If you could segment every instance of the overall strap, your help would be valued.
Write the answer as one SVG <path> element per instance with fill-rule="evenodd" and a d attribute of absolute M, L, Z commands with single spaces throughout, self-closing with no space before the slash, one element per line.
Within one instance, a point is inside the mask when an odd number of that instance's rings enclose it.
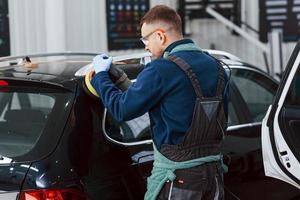
<path fill-rule="evenodd" d="M 225 70 L 222 64 L 219 60 L 215 59 L 218 64 L 219 70 L 218 85 L 217 83 L 216 97 L 220 99 L 224 98 L 223 97 L 224 86 L 225 84 L 224 85 L 225 81 Z"/>
<path fill-rule="evenodd" d="M 186 74 L 190 80 L 191 82 L 197 97 L 199 98 L 203 98 L 203 94 L 201 89 L 200 86 L 199 82 L 195 74 L 192 70 L 189 64 L 184 61 L 184 60 L 179 57 L 174 55 L 171 55 L 167 58 L 179 66 Z"/>

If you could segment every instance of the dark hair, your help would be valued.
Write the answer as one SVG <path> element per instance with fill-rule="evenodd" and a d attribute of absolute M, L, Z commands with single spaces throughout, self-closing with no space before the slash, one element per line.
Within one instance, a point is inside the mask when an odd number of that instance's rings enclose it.
<path fill-rule="evenodd" d="M 143 17 L 140 22 L 140 24 L 141 28 L 144 23 L 150 24 L 162 21 L 166 23 L 171 25 L 173 29 L 181 34 L 182 34 L 182 23 L 181 18 L 175 10 L 167 6 L 163 5 L 157 5 L 149 10 Z"/>

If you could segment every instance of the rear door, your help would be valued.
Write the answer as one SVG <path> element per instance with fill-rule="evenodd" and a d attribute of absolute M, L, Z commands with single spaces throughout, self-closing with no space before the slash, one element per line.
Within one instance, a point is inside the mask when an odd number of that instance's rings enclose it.
<path fill-rule="evenodd" d="M 90 158 L 89 173 L 87 178 L 84 178 L 85 184 L 85 188 L 92 199 L 99 199 L 100 194 L 102 199 L 142 199 L 146 191 L 146 179 L 150 174 L 152 168 L 153 156 L 152 141 L 150 131 L 150 121 L 147 113 L 140 117 L 120 123 L 114 119 L 100 101 L 92 95 L 83 84 L 83 89 L 89 94 L 87 101 L 77 108 L 84 109 L 86 115 L 88 110 L 86 104 L 91 106 L 93 130 L 92 151 Z M 137 76 L 143 68 L 147 58 L 140 59 L 140 54 L 134 55 L 115 57 L 113 59 L 116 66 L 124 71 L 128 77 L 133 83 Z M 90 65 L 76 72 L 78 76 L 85 75 L 90 69 Z M 79 102 L 78 97 L 75 104 L 75 111 L 76 106 Z M 79 118 L 84 116 L 80 114 Z"/>
<path fill-rule="evenodd" d="M 300 131 L 300 66 L 299 68 L 300 60 L 300 43 L 298 42 L 291 56 L 285 71 L 284 75 L 273 103 L 270 107 L 263 121 L 262 128 L 262 144 L 265 175 L 279 179 L 291 184 L 300 189 Z"/>
<path fill-rule="evenodd" d="M 61 121 L 61 116 L 66 114 L 69 107 L 68 102 L 72 94 L 63 90 L 57 86 L 51 86 L 40 81 L 35 81 L 21 80 L 12 78 L 2 77 L 0 80 L 0 200 L 4 200 L 16 199 L 18 195 L 28 171 L 39 171 L 31 166 L 31 162 L 45 156 L 52 151 L 59 137 L 54 135 L 62 133 L 61 123 L 55 123 Z M 50 128 L 53 132 L 51 135 L 46 133 Z M 49 146 L 49 141 L 50 141 L 54 144 Z M 49 135 L 50 139 L 45 137 L 45 135 Z M 47 143 L 43 142 L 44 139 Z"/>

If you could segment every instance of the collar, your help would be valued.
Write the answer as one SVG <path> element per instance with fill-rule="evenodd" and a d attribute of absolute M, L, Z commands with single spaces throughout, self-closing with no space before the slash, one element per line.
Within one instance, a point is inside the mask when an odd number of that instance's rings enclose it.
<path fill-rule="evenodd" d="M 164 52 L 163 57 L 163 58 L 167 58 L 170 54 L 181 51 L 202 51 L 192 40 L 188 39 L 183 39 L 174 42 L 167 47 Z"/>
<path fill-rule="evenodd" d="M 171 52 L 172 50 L 172 49 L 179 45 L 184 44 L 191 43 L 195 43 L 190 39 L 183 39 L 176 41 L 170 44 L 165 50 L 166 53 L 166 51 Z"/>

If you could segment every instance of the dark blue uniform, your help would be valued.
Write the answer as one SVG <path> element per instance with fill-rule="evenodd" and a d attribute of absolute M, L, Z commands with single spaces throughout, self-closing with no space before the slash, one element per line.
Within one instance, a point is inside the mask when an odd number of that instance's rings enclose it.
<path fill-rule="evenodd" d="M 144 69 L 138 76 L 136 82 L 124 92 L 119 91 L 112 82 L 109 77 L 108 72 L 100 72 L 95 75 L 91 82 L 93 86 L 100 95 L 105 106 L 112 115 L 119 121 L 129 120 L 139 116 L 149 111 L 150 116 L 152 123 L 153 138 L 157 148 L 160 149 L 162 144 L 178 144 L 182 142 L 184 135 L 191 124 L 192 117 L 195 103 L 196 96 L 194 90 L 190 81 L 181 69 L 174 63 L 166 59 L 160 58 L 146 65 Z M 200 51 L 180 51 L 173 54 L 184 59 L 191 67 L 193 71 L 197 76 L 204 96 L 209 97 L 215 96 L 216 92 L 218 77 L 218 65 L 216 61 L 206 54 Z M 178 45 L 192 43 L 190 39 L 185 39 L 172 43 L 165 51 L 169 52 Z M 227 114 L 227 107 L 225 102 L 225 111 Z"/>

